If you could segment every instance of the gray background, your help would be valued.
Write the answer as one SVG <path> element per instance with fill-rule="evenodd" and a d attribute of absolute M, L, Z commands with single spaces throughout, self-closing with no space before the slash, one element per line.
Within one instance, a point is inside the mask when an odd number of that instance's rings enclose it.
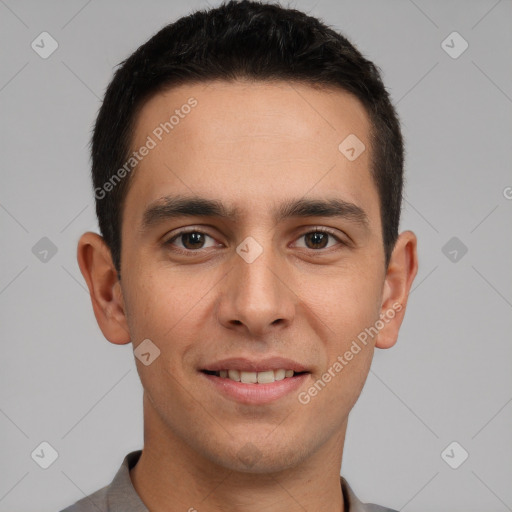
<path fill-rule="evenodd" d="M 342 472 L 361 499 L 406 511 L 512 511 L 512 314 L 512 172 L 511 116 L 512 110 L 512 2 L 508 0 L 431 2 L 417 0 L 373 1 L 296 0 L 288 4 L 312 13 L 343 32 L 381 69 L 402 121 L 407 147 L 407 182 L 402 227 L 418 234 L 420 267 L 398 344 L 389 351 L 377 350 L 370 375 L 349 422 Z M 116 65 L 166 23 L 206 5 L 206 1 L 58 1 L 48 2 L 0 0 L 1 232 L 0 301 L 2 345 L 0 407 L 1 448 L 0 511 L 56 511 L 110 482 L 126 452 L 142 447 L 142 393 L 130 345 L 116 346 L 106 342 L 95 322 L 88 294 L 76 261 L 76 243 L 82 232 L 97 229 L 89 173 L 88 140 L 101 97 Z M 60 46 L 48 59 L 42 59 L 30 46 L 42 31 L 48 31 Z M 30 456 L 43 440 L 57 449 L 58 459 L 45 471 Z M 454 440 L 470 454 L 458 469 L 450 468 L 440 454 Z M 456 60 L 447 54 L 440 43 L 456 30 L 470 45 Z M 41 262 L 31 249 L 45 236 L 57 247 L 57 253 Z M 457 261 L 442 247 L 453 237 L 458 237 Z M 457 461 L 460 448 L 449 454 Z M 461 242 L 469 251 L 461 257 Z"/>

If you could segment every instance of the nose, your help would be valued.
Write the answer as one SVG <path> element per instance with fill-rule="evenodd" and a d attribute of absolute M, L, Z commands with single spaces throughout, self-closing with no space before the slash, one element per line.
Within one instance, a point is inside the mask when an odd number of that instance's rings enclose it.
<path fill-rule="evenodd" d="M 245 259 L 238 254 L 234 255 L 233 267 L 222 282 L 217 311 L 219 321 L 227 328 L 240 330 L 254 337 L 263 336 L 277 329 L 282 329 L 290 325 L 295 315 L 297 297 L 291 288 L 290 277 L 284 261 L 277 256 L 271 248 L 265 248 L 261 254 L 253 261 Z"/>

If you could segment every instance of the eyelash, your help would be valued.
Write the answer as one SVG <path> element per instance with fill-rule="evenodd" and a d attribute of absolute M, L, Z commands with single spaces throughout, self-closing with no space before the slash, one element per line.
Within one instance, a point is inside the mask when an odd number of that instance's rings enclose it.
<path fill-rule="evenodd" d="M 178 232 L 162 244 L 165 246 L 171 246 L 173 251 L 186 256 L 194 256 L 205 249 L 190 250 L 192 249 L 184 249 L 174 246 L 173 247 L 173 242 L 183 235 L 191 233 L 196 233 L 203 234 L 213 239 L 215 238 L 200 229 L 188 229 Z M 299 235 L 298 240 L 308 234 L 315 233 L 322 233 L 327 234 L 334 238 L 340 245 L 347 247 L 348 243 L 342 240 L 332 231 L 326 228 L 318 227 L 304 232 Z M 317 253 L 324 252 L 333 248 L 321 249 L 305 249 Z"/>

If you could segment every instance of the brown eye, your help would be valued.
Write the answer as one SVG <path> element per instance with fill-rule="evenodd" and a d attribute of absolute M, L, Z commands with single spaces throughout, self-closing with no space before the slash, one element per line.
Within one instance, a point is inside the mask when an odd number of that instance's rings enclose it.
<path fill-rule="evenodd" d="M 207 234 L 198 230 L 193 230 L 189 231 L 183 231 L 178 233 L 166 242 L 165 245 L 175 247 L 179 251 L 196 251 L 215 246 L 215 240 Z M 209 246 L 205 245 L 208 239 L 211 239 L 213 243 Z"/>
<path fill-rule="evenodd" d="M 337 243 L 332 243 L 329 245 L 331 239 L 339 244 L 344 245 L 343 241 L 337 236 L 332 232 L 325 229 L 316 228 L 316 229 L 310 231 L 303 234 L 299 237 L 299 240 L 303 239 L 306 244 L 298 246 L 313 250 L 320 250 L 330 248 Z"/>
<path fill-rule="evenodd" d="M 325 233 L 319 232 L 311 232 L 304 235 L 306 241 L 306 245 L 311 244 L 308 248 L 317 249 L 321 249 L 325 248 L 328 242 L 329 235 Z"/>
<path fill-rule="evenodd" d="M 205 237 L 204 233 L 196 232 L 190 232 L 188 233 L 184 233 L 180 235 L 181 240 L 183 245 L 186 249 L 200 249 L 204 243 Z"/>

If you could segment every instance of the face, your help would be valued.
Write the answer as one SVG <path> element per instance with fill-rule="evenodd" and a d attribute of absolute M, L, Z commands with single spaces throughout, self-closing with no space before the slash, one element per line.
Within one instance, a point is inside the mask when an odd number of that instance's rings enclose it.
<path fill-rule="evenodd" d="M 155 144 L 136 166 L 123 208 L 120 299 L 123 320 L 135 350 L 142 341 L 161 352 L 148 366 L 135 359 L 145 393 L 145 421 L 149 430 L 180 440 L 205 459 L 239 471 L 266 472 L 284 470 L 314 455 L 326 442 L 338 438 L 365 382 L 378 336 L 361 335 L 400 299 L 403 308 L 413 271 L 401 281 L 401 288 L 394 287 L 393 276 L 386 274 L 378 194 L 370 173 L 369 119 L 363 106 L 351 94 L 338 90 L 316 90 L 309 86 L 283 83 L 214 82 L 179 87 L 158 95 L 145 104 L 137 120 L 131 149 L 147 145 L 149 136 Z M 354 160 L 354 152 L 339 144 L 352 134 L 366 147 Z M 178 108 L 180 120 L 166 133 L 162 126 Z M 384 329 L 398 330 L 399 312 Z"/>

